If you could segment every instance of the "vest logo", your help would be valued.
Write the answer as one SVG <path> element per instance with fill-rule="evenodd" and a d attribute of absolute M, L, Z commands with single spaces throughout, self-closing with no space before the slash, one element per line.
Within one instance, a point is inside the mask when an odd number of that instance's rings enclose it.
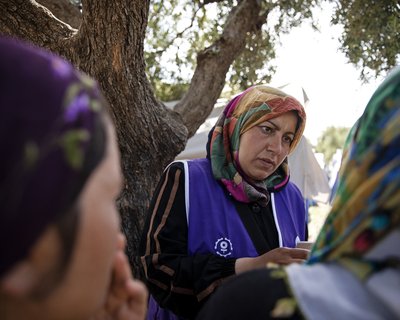
<path fill-rule="evenodd" d="M 216 241 L 215 244 L 214 248 L 216 252 L 219 256 L 226 257 L 232 254 L 233 248 L 231 241 L 227 238 L 223 237 L 225 238 L 221 238 Z"/>

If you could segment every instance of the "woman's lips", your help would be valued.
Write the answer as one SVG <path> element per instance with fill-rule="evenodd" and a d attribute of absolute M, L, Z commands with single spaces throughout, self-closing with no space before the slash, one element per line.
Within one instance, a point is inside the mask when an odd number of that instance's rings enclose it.
<path fill-rule="evenodd" d="M 263 166 L 270 167 L 272 166 L 273 167 L 275 166 L 275 162 L 269 159 L 261 158 L 259 158 L 259 160 Z"/>

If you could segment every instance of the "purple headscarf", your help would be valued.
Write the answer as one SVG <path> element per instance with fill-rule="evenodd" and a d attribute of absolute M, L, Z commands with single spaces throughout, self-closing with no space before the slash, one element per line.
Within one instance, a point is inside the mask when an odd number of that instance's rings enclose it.
<path fill-rule="evenodd" d="M 76 70 L 64 60 L 46 51 L 18 41 L 6 38 L 0 38 L 0 234 L 0 276 L 19 261 L 28 255 L 31 248 L 48 226 L 73 207 L 85 182 L 90 174 L 102 159 L 105 148 L 105 131 L 102 112 L 104 101 L 94 81 Z"/>

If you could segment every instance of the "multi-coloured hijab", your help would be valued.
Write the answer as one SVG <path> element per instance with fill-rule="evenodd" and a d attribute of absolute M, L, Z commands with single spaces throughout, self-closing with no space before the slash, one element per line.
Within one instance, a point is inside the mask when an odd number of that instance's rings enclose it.
<path fill-rule="evenodd" d="M 290 152 L 294 149 L 299 142 L 305 128 L 306 116 L 305 112 L 301 104 L 294 98 L 277 89 L 261 85 L 251 87 L 231 100 L 227 105 L 209 136 L 208 148 L 208 152 L 211 162 L 213 174 L 216 180 L 219 180 L 236 200 L 247 203 L 257 201 L 266 205 L 269 201 L 269 190 L 275 190 L 287 184 L 289 177 L 289 172 L 286 158 L 278 169 L 264 181 L 255 181 L 245 176 L 240 168 L 238 160 L 238 155 L 240 136 L 245 132 L 255 126 L 265 121 L 279 116 L 290 111 L 296 111 L 298 115 L 298 122 L 295 136 L 290 148 Z"/>
<path fill-rule="evenodd" d="M 85 182 L 90 174 L 102 159 L 105 148 L 105 138 L 104 115 L 101 111 L 104 101 L 94 81 L 74 69 L 64 60 L 45 51 L 17 41 L 3 38 L 0 42 L 0 146 L 1 150 L 0 167 L 0 276 L 19 261 L 29 254 L 30 250 L 47 226 L 54 222 L 74 205 Z"/>
<path fill-rule="evenodd" d="M 400 68 L 396 68 L 380 86 L 373 95 L 364 112 L 351 131 L 349 143 L 343 157 L 342 164 L 339 174 L 339 183 L 330 214 L 321 230 L 310 256 L 308 263 L 312 264 L 321 261 L 338 261 L 361 278 L 366 277 L 372 272 L 386 263 L 391 264 L 390 257 L 385 261 L 374 261 L 366 259 L 366 254 L 377 245 L 379 241 L 400 225 Z"/>

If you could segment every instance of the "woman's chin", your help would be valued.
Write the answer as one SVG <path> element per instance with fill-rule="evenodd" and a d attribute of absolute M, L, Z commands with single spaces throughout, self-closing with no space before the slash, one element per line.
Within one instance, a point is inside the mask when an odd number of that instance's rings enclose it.
<path fill-rule="evenodd" d="M 253 174 L 249 175 L 249 179 L 250 178 L 255 181 L 261 182 L 267 179 L 273 172 L 267 172 L 263 171 L 261 172 L 254 172 Z"/>

